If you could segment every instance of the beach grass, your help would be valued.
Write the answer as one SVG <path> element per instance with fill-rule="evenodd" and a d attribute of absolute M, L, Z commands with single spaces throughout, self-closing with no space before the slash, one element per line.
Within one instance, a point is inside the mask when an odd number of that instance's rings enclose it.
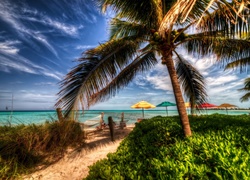
<path fill-rule="evenodd" d="M 57 160 L 62 157 L 66 150 L 70 147 L 76 147 L 81 146 L 84 142 L 84 135 L 78 122 L 70 121 L 66 121 L 62 122 L 54 121 L 49 121 L 45 123 L 40 125 L 33 124 L 27 125 L 22 124 L 14 126 L 0 126 L 0 179 L 18 179 L 21 175 L 26 173 L 32 170 L 40 164 L 45 163 L 49 163 Z"/>
<path fill-rule="evenodd" d="M 250 175 L 250 157 L 249 153 L 250 145 L 250 119 L 249 115 L 232 116 L 230 115 L 212 114 L 214 115 L 189 116 L 193 133 L 193 137 L 184 138 L 178 116 L 168 117 L 163 117 L 159 116 L 137 123 L 134 129 L 121 144 L 115 153 L 108 154 L 108 158 L 99 161 L 90 167 L 89 175 L 85 178 L 88 180 L 97 179 L 243 179 L 249 179 Z"/>

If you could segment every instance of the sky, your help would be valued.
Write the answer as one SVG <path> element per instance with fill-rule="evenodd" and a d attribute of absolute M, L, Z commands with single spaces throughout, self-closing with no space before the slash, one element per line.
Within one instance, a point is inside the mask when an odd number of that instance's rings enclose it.
<path fill-rule="evenodd" d="M 113 13 L 102 14 L 98 8 L 89 0 L 52 0 L 48 1 L 40 0 L 1 0 L 0 7 L 0 110 L 12 109 L 12 102 L 14 110 L 51 110 L 55 109 L 54 105 L 58 97 L 57 94 L 60 89 L 59 83 L 72 68 L 77 65 L 76 59 L 80 58 L 82 53 L 89 48 L 92 48 L 108 40 L 108 22 Z M 130 106 L 142 100 L 144 100 L 156 105 L 164 101 L 175 102 L 170 80 L 165 66 L 158 62 L 155 68 L 144 74 L 139 74 L 128 86 L 123 89 L 114 97 L 106 101 L 97 104 L 89 108 L 95 110 L 110 110 L 115 109 L 122 110 L 131 109 Z M 194 65 L 201 73 L 205 78 L 207 92 L 209 96 L 208 102 L 218 105 L 225 103 L 231 103 L 243 108 L 250 108 L 250 102 L 241 103 L 239 99 L 244 93 L 237 90 L 243 87 L 243 80 L 250 75 L 245 72 L 241 73 L 237 70 L 228 70 L 226 71 L 215 62 L 215 57 L 212 56 L 200 58 L 195 58 L 188 54 L 183 48 L 177 50 Z"/>

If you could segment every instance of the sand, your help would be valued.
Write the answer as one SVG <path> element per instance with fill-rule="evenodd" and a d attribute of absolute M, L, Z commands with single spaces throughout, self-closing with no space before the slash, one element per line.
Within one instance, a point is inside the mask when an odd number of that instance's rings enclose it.
<path fill-rule="evenodd" d="M 115 128 L 115 141 L 112 142 L 110 136 L 109 129 L 107 128 L 101 131 L 97 131 L 89 134 L 87 139 L 86 144 L 83 148 L 75 150 L 70 150 L 66 153 L 64 157 L 55 163 L 34 172 L 34 173 L 21 177 L 26 180 L 69 180 L 67 179 L 75 180 L 79 180 L 87 176 L 89 169 L 88 167 L 96 162 L 101 159 L 106 158 L 107 154 L 110 153 L 115 152 L 121 141 L 130 133 L 134 126 L 135 125 L 129 125 L 123 129 Z"/>

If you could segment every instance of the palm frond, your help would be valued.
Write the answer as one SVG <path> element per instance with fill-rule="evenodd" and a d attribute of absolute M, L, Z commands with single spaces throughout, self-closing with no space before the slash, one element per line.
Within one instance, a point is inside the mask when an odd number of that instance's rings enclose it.
<path fill-rule="evenodd" d="M 225 69 L 240 68 L 240 72 L 244 72 L 242 71 L 247 70 L 248 67 L 250 67 L 250 55 L 249 57 L 241 59 L 228 63 L 225 67 Z"/>
<path fill-rule="evenodd" d="M 234 3 L 232 4 L 231 4 L 227 2 L 223 4 L 217 2 L 217 7 L 214 11 L 210 13 L 208 12 L 200 18 L 199 23 L 195 25 L 199 28 L 197 29 L 204 32 L 205 31 L 223 31 L 226 36 L 236 36 L 236 35 L 240 37 L 245 33 L 249 32 L 249 28 L 250 16 L 246 15 L 246 11 L 245 11 L 247 8 L 245 3 L 243 7 L 244 11 L 241 9 L 234 7 Z"/>
<path fill-rule="evenodd" d="M 244 82 L 244 84 L 246 88 L 250 88 L 250 77 L 248 78 L 246 78 Z"/>
<path fill-rule="evenodd" d="M 178 79 L 182 87 L 183 91 L 183 92 L 185 95 L 190 101 L 191 109 L 193 110 L 195 106 L 203 103 L 206 102 L 207 98 L 207 96 L 205 86 L 204 77 L 199 73 L 197 69 L 193 66 L 186 60 L 177 53 L 175 52 L 176 56 L 177 54 L 176 63 L 176 70 L 178 77 Z"/>
<path fill-rule="evenodd" d="M 200 0 L 201 1 L 197 0 L 199 1 L 193 2 L 193 7 L 189 9 L 187 8 L 186 7 L 186 12 L 181 12 L 181 15 L 180 22 L 176 22 L 179 24 L 182 24 L 191 23 L 200 19 L 204 14 L 205 13 L 207 13 L 208 9 L 212 9 L 213 10 L 215 9 L 213 5 L 214 1 Z"/>
<path fill-rule="evenodd" d="M 249 2 L 245 1 L 241 1 L 241 6 L 237 5 L 237 0 L 230 3 L 224 0 L 188 0 L 190 1 L 182 0 L 177 1 L 165 15 L 158 30 L 160 34 L 164 37 L 166 32 L 171 29 L 172 25 L 176 24 L 180 24 L 184 25 L 188 23 L 196 22 L 196 26 L 203 31 L 209 31 L 222 30 L 230 32 L 232 31 L 236 32 L 236 30 L 240 30 L 240 32 L 244 31 L 249 31 L 249 17 L 249 13 L 247 17 L 245 11 L 248 7 Z"/>
<path fill-rule="evenodd" d="M 244 81 L 244 86 L 241 90 L 240 88 L 239 91 L 250 91 L 250 78 L 246 78 Z"/>
<path fill-rule="evenodd" d="M 133 37 L 127 37 L 125 38 L 112 40 L 98 46 L 98 47 L 91 49 L 87 51 L 83 54 L 82 58 L 79 59 L 80 61 L 94 57 L 98 57 L 103 62 L 107 60 L 111 67 L 109 68 L 114 68 L 111 70 L 111 74 L 116 74 L 118 69 L 118 71 L 123 68 L 123 67 L 127 62 L 130 59 L 135 55 L 140 46 L 143 41 L 139 38 Z"/>
<path fill-rule="evenodd" d="M 81 63 L 71 70 L 64 79 L 61 83 L 61 89 L 59 93 L 58 92 L 59 98 L 56 107 L 60 107 L 65 109 L 65 115 L 68 116 L 70 111 L 73 110 L 84 109 L 89 107 L 89 98 L 94 94 L 99 91 L 103 88 L 129 63 L 130 59 L 136 55 L 138 47 L 138 42 L 129 40 L 119 39 L 120 40 L 110 41 L 95 48 L 87 51 L 83 55 L 83 57 L 79 59 Z"/>
<path fill-rule="evenodd" d="M 211 2 L 206 0 L 188 0 L 190 1 L 184 0 L 178 0 L 180 1 L 175 1 L 175 2 L 164 16 L 163 20 L 162 21 L 158 30 L 162 37 L 163 36 L 164 37 L 166 32 L 169 30 L 171 31 L 172 29 L 171 27 L 175 24 L 185 24 L 185 21 L 189 22 L 187 23 L 191 23 L 198 20 L 196 19 L 200 17 L 201 17 L 205 10 L 211 6 L 212 6 L 213 3 L 211 3 L 215 1 L 213 0 Z"/>
<path fill-rule="evenodd" d="M 250 92 L 248 93 L 247 93 L 240 98 L 241 103 L 242 102 L 246 102 L 246 101 L 250 100 Z"/>
<path fill-rule="evenodd" d="M 143 25 L 136 23 L 132 23 L 127 21 L 121 20 L 117 18 L 113 18 L 111 21 L 110 26 L 110 39 L 115 39 L 122 38 L 130 36 L 135 37 L 143 37 L 151 32 L 150 31 L 149 29 L 148 29 Z"/>
<path fill-rule="evenodd" d="M 114 12 L 119 15 L 117 17 L 121 18 L 125 18 L 130 21 L 133 21 L 140 22 L 146 26 L 149 27 L 158 27 L 163 15 L 162 14 L 162 7 L 160 1 L 150 0 L 145 1 L 141 0 L 136 1 L 132 0 L 98 0 L 99 4 L 103 9 L 105 11 L 107 6 L 110 6 Z"/>
<path fill-rule="evenodd" d="M 61 90 L 60 90 L 58 94 L 59 96 L 57 103 L 55 105 L 56 107 L 60 107 L 67 111 L 65 111 L 65 116 L 67 117 L 72 110 L 78 110 L 80 100 L 83 105 L 83 106 L 87 104 L 88 100 L 88 96 L 82 96 L 83 93 L 88 90 L 83 88 L 85 87 L 81 85 L 88 80 L 85 78 L 88 77 L 91 72 L 91 70 L 95 68 L 98 64 L 99 62 L 98 58 L 93 58 L 82 62 L 72 69 L 60 83 Z"/>
<path fill-rule="evenodd" d="M 202 34 L 190 36 L 189 37 L 183 45 L 187 49 L 189 53 L 195 53 L 202 56 L 209 54 L 214 54 L 218 57 L 217 58 L 222 64 L 250 57 L 250 42 L 245 40 L 239 39 L 232 39 L 221 37 L 220 37 L 218 33 L 217 36 L 202 36 Z"/>
<path fill-rule="evenodd" d="M 240 101 L 243 102 L 250 100 L 250 76 L 248 79 L 247 77 L 244 81 L 244 87 L 238 90 L 239 91 L 241 91 L 248 92 L 240 98 Z"/>
<path fill-rule="evenodd" d="M 124 88 L 128 83 L 132 81 L 135 76 L 138 72 L 144 72 L 150 69 L 157 63 L 157 58 L 156 60 L 154 53 L 151 51 L 147 51 L 149 52 L 144 53 L 137 57 L 127 66 L 114 78 L 107 84 L 108 85 L 96 93 L 92 95 L 90 101 L 90 105 L 92 105 L 100 101 L 104 101 L 116 95 L 120 89 Z"/>

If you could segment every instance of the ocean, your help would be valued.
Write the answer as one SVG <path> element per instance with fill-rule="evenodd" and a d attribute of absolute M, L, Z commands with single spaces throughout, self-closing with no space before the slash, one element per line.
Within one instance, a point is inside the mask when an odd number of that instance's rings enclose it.
<path fill-rule="evenodd" d="M 7 125 L 11 123 L 12 125 L 21 124 L 41 124 L 47 121 L 50 121 L 57 120 L 57 114 L 55 110 L 50 110 L 48 111 L 42 110 L 38 111 L 0 111 L 0 125 Z M 108 121 L 108 117 L 111 116 L 112 117 L 114 121 L 120 121 L 122 112 L 124 112 L 124 119 L 128 124 L 132 124 L 136 122 L 137 118 L 141 118 L 142 116 L 142 110 L 86 110 L 83 115 L 81 112 L 78 120 L 79 122 L 83 122 L 87 120 L 99 120 L 102 112 L 104 113 L 104 121 L 106 122 Z M 166 110 L 144 110 L 144 118 L 151 118 L 155 116 L 167 116 Z M 235 115 L 250 114 L 250 110 L 228 110 L 228 115 Z M 204 110 L 197 114 L 212 114 L 216 113 L 223 114 L 227 114 L 227 110 Z M 178 115 L 178 114 L 177 110 L 168 110 L 168 115 L 171 116 Z M 188 109 L 187 111 L 189 113 L 190 113 Z"/>

